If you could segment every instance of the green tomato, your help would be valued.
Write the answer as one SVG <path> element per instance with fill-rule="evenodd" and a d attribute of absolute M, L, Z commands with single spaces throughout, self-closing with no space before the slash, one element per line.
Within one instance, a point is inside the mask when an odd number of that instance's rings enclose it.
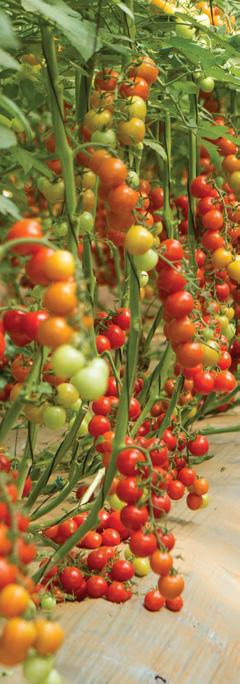
<path fill-rule="evenodd" d="M 64 345 L 60 345 L 53 353 L 51 359 L 52 366 L 54 371 L 57 376 L 63 379 L 68 379 L 72 375 L 82 368 L 86 364 L 85 358 L 82 352 L 76 349 L 71 345 L 66 344 Z"/>
<path fill-rule="evenodd" d="M 215 82 L 213 78 L 211 77 L 207 77 L 200 79 L 199 84 L 200 89 L 204 92 L 206 93 L 210 93 L 214 90 L 215 84 Z"/>
<path fill-rule="evenodd" d="M 146 271 L 141 271 L 139 275 L 139 281 L 140 287 L 144 287 L 148 284 L 149 278 L 149 277 Z"/>
<path fill-rule="evenodd" d="M 203 330 L 203 336 L 205 340 L 213 339 L 212 338 L 213 333 L 212 329 L 205 327 Z"/>
<path fill-rule="evenodd" d="M 131 560 L 131 562 L 134 557 L 128 545 L 126 545 L 126 547 L 124 551 L 124 556 L 126 560 L 130 560 Z"/>
<path fill-rule="evenodd" d="M 61 222 L 63 223 L 56 223 L 54 226 L 54 235 L 59 238 L 60 237 L 65 237 L 67 234 L 68 230 L 68 226 L 66 222 Z"/>
<path fill-rule="evenodd" d="M 140 181 L 139 176 L 136 172 L 133 171 L 129 171 L 127 178 L 127 184 L 134 189 L 137 189 L 139 186 Z"/>
<path fill-rule="evenodd" d="M 109 503 L 112 509 L 117 511 L 118 510 L 122 510 L 126 504 L 121 500 L 119 498 L 116 494 L 112 494 L 114 495 L 110 495 L 108 498 Z"/>
<path fill-rule="evenodd" d="M 176 21 L 175 28 L 177 36 L 190 40 L 194 38 L 195 34 L 195 31 L 191 24 L 186 22 L 182 19 L 180 17 L 176 17 Z"/>
<path fill-rule="evenodd" d="M 136 266 L 139 271 L 143 271 L 142 270 L 147 272 L 152 270 L 156 265 L 158 261 L 158 256 L 157 252 L 152 249 L 149 249 L 143 254 L 139 256 L 135 256 L 134 258 L 134 262 Z"/>
<path fill-rule="evenodd" d="M 57 398 L 59 402 L 63 407 L 67 408 L 72 406 L 79 398 L 79 396 L 76 388 L 70 383 L 62 383 L 57 386 Z"/>
<path fill-rule="evenodd" d="M 237 193 L 239 193 L 240 191 L 240 171 L 234 171 L 230 176 L 230 185 L 233 191 Z"/>
<path fill-rule="evenodd" d="M 59 201 L 64 201 L 65 188 L 63 179 L 56 182 L 50 182 L 47 178 L 41 177 L 37 182 L 37 187 L 51 205 Z"/>
<path fill-rule="evenodd" d="M 236 332 L 236 328 L 234 324 L 230 322 L 226 330 L 225 334 L 229 342 L 230 341 L 231 341 L 233 337 L 234 337 Z"/>
<path fill-rule="evenodd" d="M 217 319 L 220 325 L 221 329 L 221 331 L 224 333 L 222 334 L 226 334 L 227 328 L 228 330 L 229 321 L 228 317 L 225 315 L 220 315 L 222 316 L 218 316 Z"/>
<path fill-rule="evenodd" d="M 43 422 L 46 427 L 53 430 L 57 429 L 61 429 L 64 425 L 66 420 L 66 413 L 64 408 L 56 406 L 53 406 L 49 405 L 44 408 L 43 413 Z"/>
<path fill-rule="evenodd" d="M 201 506 L 201 508 L 205 508 L 208 507 L 209 501 L 209 497 L 207 492 L 206 494 L 202 495 L 202 499 L 203 499 Z"/>
<path fill-rule="evenodd" d="M 72 376 L 71 380 L 72 384 L 76 387 L 82 399 L 90 401 L 97 399 L 101 396 L 104 395 L 107 389 L 109 371 L 107 363 L 102 358 L 95 358 L 87 367 L 80 370 Z"/>
<path fill-rule="evenodd" d="M 147 575 L 150 571 L 151 570 L 150 563 L 148 557 L 136 557 L 132 559 L 132 562 L 134 567 L 135 573 L 138 577 L 142 577 Z"/>
<path fill-rule="evenodd" d="M 45 611 L 53 611 L 56 606 L 56 599 L 49 593 L 45 593 L 41 599 L 41 608 Z"/>
<path fill-rule="evenodd" d="M 37 655 L 29 655 L 23 663 L 23 674 L 26 680 L 31 684 L 42 684 L 52 670 L 53 662 L 53 657 L 44 657 Z"/>
<path fill-rule="evenodd" d="M 100 130 L 95 131 L 91 137 L 91 142 L 99 143 L 100 144 L 104 146 L 108 146 L 115 147 L 116 145 L 116 135 L 113 129 L 109 129 L 105 131 L 98 131 Z"/>
<path fill-rule="evenodd" d="M 79 220 L 79 229 L 81 233 L 85 233 L 92 232 L 94 224 L 94 219 L 91 213 L 87 211 L 85 211 L 81 213 Z"/>

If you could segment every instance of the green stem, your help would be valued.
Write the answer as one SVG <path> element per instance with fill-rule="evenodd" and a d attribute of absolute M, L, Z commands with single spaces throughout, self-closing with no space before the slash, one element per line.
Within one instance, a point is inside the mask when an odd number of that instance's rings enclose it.
<path fill-rule="evenodd" d="M 77 438 L 77 434 L 83 419 L 87 411 L 87 407 L 81 407 L 70 430 L 66 435 L 49 464 L 47 466 L 40 477 L 27 500 L 25 507 L 25 511 L 29 512 L 31 509 L 38 496 L 46 485 L 53 471 L 69 449 L 73 446 Z"/>
<path fill-rule="evenodd" d="M 154 319 L 151 326 L 145 341 L 144 346 L 144 353 L 146 353 L 149 349 L 152 339 L 162 319 L 162 314 L 163 308 L 164 307 L 160 306 Z"/>
<path fill-rule="evenodd" d="M 23 491 L 26 478 L 30 467 L 32 462 L 33 453 L 36 443 L 38 432 L 39 426 L 32 424 L 28 421 L 28 431 L 27 438 L 23 455 L 18 473 L 17 485 L 18 491 L 18 497 L 21 498 Z"/>
<path fill-rule="evenodd" d="M 146 380 L 142 391 L 139 397 L 141 404 L 148 400 L 149 396 L 153 396 L 154 392 L 156 397 L 160 392 L 160 390 L 164 383 L 167 377 L 170 364 L 172 360 L 172 355 L 173 353 L 170 344 L 168 343 L 158 363 L 152 372 L 150 376 L 148 376 Z"/>
<path fill-rule="evenodd" d="M 190 253 L 190 265 L 194 274 L 196 270 L 195 251 L 195 214 L 196 202 L 190 191 L 190 186 L 197 174 L 197 130 L 196 129 L 189 129 L 189 155 L 188 178 L 188 197 L 189 201 L 188 222 L 188 238 Z M 197 99 L 195 95 L 189 95 L 190 114 L 190 118 L 197 128 L 198 120 Z"/>
<path fill-rule="evenodd" d="M 72 492 L 73 488 L 78 481 L 80 476 L 81 468 L 81 464 L 74 463 L 72 470 L 72 474 L 70 470 L 69 478 L 68 482 L 58 494 L 44 505 L 44 503 L 34 511 L 31 515 L 31 521 L 34 521 L 38 519 L 47 514 L 58 506 L 65 500 L 68 494 Z"/>
<path fill-rule="evenodd" d="M 221 434 L 235 432 L 240 432 L 240 425 L 235 425 L 235 426 L 223 428 L 214 428 L 212 427 L 201 429 L 201 434 L 207 435 L 216 434 Z"/>
<path fill-rule="evenodd" d="M 127 256 L 130 266 L 130 300 L 129 304 L 131 312 L 131 324 L 128 341 L 127 350 L 126 368 L 123 383 L 123 387 L 121 392 L 117 414 L 115 435 L 111 460 L 104 479 L 103 485 L 95 501 L 86 521 L 78 529 L 53 555 L 49 562 L 38 570 L 34 577 L 34 581 L 38 582 L 48 569 L 50 569 L 55 563 L 59 564 L 86 533 L 98 524 L 98 512 L 103 505 L 108 492 L 111 486 L 116 470 L 116 464 L 119 451 L 125 444 L 124 439 L 127 431 L 129 403 L 131 398 L 135 379 L 137 365 L 138 349 L 140 334 L 140 309 L 139 282 L 137 273 L 132 260 Z"/>
<path fill-rule="evenodd" d="M 171 239 L 174 235 L 173 227 L 172 214 L 170 204 L 170 198 L 171 176 L 171 120 L 169 112 L 166 112 L 164 120 L 163 127 L 164 146 L 166 154 L 166 158 L 164 161 L 164 219 L 168 236 Z"/>
<path fill-rule="evenodd" d="M 74 217 L 77 201 L 74 175 L 73 152 L 68 143 L 64 122 L 62 98 L 62 91 L 59 82 L 59 76 L 55 45 L 51 31 L 47 26 L 43 26 L 41 30 L 43 54 L 46 60 L 48 80 L 50 105 L 57 148 L 62 166 L 65 188 L 65 195 L 69 229 L 68 236 L 68 249 L 77 255 L 78 242 L 74 224 Z"/>
<path fill-rule="evenodd" d="M 167 410 L 163 420 L 157 432 L 158 434 L 158 438 L 161 438 L 166 428 L 169 427 L 169 423 L 173 414 L 175 408 L 178 401 L 179 396 L 182 390 L 184 381 L 184 376 L 180 375 L 177 380 L 176 383 L 174 391 L 172 396 Z"/>
<path fill-rule="evenodd" d="M 93 269 L 92 261 L 91 242 L 91 238 L 89 234 L 85 233 L 83 237 L 83 271 L 86 283 L 89 306 L 90 310 L 90 314 L 93 320 L 94 309 L 96 294 L 96 280 Z M 92 346 L 93 353 L 97 355 L 96 344 L 94 326 L 93 321 L 90 330 Z"/>
<path fill-rule="evenodd" d="M 33 240 L 29 238 L 17 238 L 19 239 L 10 240 L 2 245 L 0 247 L 0 261 L 2 261 L 5 257 L 7 253 L 19 245 L 29 244 L 33 244 Z M 39 245 L 48 247 L 54 250 L 58 248 L 51 243 L 51 242 L 46 239 L 42 238 L 34 238 L 34 244 L 39 244 Z"/>

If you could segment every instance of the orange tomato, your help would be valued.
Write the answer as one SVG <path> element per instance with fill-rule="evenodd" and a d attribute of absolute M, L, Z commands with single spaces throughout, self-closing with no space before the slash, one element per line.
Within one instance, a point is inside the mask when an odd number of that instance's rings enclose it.
<path fill-rule="evenodd" d="M 4 587 L 0 593 L 0 614 L 5 617 L 8 618 L 16 617 L 20 615 L 25 611 L 28 606 L 30 598 L 28 593 L 24 587 L 15 583 L 11 583 Z"/>
<path fill-rule="evenodd" d="M 70 340 L 73 334 L 73 330 L 67 323 L 64 318 L 55 316 L 56 317 L 50 317 L 41 323 L 39 327 L 38 334 L 38 342 L 41 344 L 51 348 L 55 348 L 60 345 L 67 344 Z"/>
<path fill-rule="evenodd" d="M 76 282 L 55 282 L 48 287 L 44 295 L 43 302 L 44 305 L 48 310 L 51 314 L 61 315 L 64 316 L 69 314 L 75 309 L 77 305 L 76 288 Z"/>
<path fill-rule="evenodd" d="M 56 652 L 62 644 L 64 637 L 64 633 L 62 627 L 56 622 L 51 622 L 44 619 L 39 619 L 36 623 L 36 638 L 34 644 L 34 646 L 38 653 L 43 656 L 46 656 Z"/>

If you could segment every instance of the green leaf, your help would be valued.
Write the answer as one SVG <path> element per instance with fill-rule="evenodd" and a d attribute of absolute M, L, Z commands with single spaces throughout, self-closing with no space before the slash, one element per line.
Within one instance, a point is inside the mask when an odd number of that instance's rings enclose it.
<path fill-rule="evenodd" d="M 149 139 L 145 139 L 144 141 L 144 145 L 155 151 L 165 162 L 167 160 L 167 156 L 165 150 L 161 144 L 153 140 Z"/>
<path fill-rule="evenodd" d="M 0 214 L 13 216 L 12 217 L 20 220 L 21 216 L 17 207 L 11 200 L 6 197 L 2 195 L 0 195 Z"/>
<path fill-rule="evenodd" d="M 125 13 L 134 21 L 134 15 L 130 8 L 124 3 L 122 2 L 118 2 L 117 5 L 121 10 Z"/>
<path fill-rule="evenodd" d="M 21 165 L 27 175 L 31 169 L 34 168 L 42 174 L 46 176 L 51 179 L 53 175 L 51 171 L 43 162 L 38 159 L 30 152 L 26 150 L 21 147 L 17 147 L 14 153 L 15 158 L 17 162 Z"/>
<path fill-rule="evenodd" d="M 14 102 L 4 95 L 0 93 L 0 107 L 2 107 L 7 112 L 19 121 L 19 122 L 22 126 L 23 129 L 26 133 L 29 139 L 31 140 L 33 136 L 31 128 L 25 116 L 19 107 Z"/>
<path fill-rule="evenodd" d="M 1 48 L 0 49 L 0 66 L 5 68 L 6 69 L 20 70 L 20 66 L 16 59 L 14 58 L 7 52 Z"/>
<path fill-rule="evenodd" d="M 11 48 L 15 48 L 18 46 L 18 42 L 16 37 L 12 29 L 11 24 L 7 15 L 2 11 L 0 11 L 0 43 L 2 48 L 13 49 Z"/>
<path fill-rule="evenodd" d="M 5 149 L 16 145 L 17 143 L 17 139 L 14 132 L 8 128 L 0 124 L 0 149 Z"/>
<path fill-rule="evenodd" d="M 81 55 L 86 62 L 95 51 L 101 47 L 99 37 L 96 42 L 96 31 L 95 24 L 83 19 L 79 13 L 69 7 L 61 0 L 52 0 L 52 2 L 47 2 L 44 0 L 22 0 L 22 7 L 27 11 L 39 14 L 52 23 L 64 34 L 71 44 Z"/>
<path fill-rule="evenodd" d="M 190 81 L 176 81 L 171 87 L 171 89 L 174 89 L 177 93 L 181 92 L 185 94 L 196 94 L 198 91 L 197 85 L 194 83 Z"/>

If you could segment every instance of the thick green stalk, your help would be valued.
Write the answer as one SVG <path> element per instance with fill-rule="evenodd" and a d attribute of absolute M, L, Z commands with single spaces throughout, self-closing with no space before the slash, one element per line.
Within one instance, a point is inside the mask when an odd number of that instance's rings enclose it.
<path fill-rule="evenodd" d="M 188 197 L 189 201 L 188 222 L 188 240 L 190 251 L 190 265 L 194 273 L 196 271 L 195 250 L 195 213 L 196 203 L 194 197 L 191 195 L 190 190 L 191 183 L 197 175 L 197 131 L 196 129 L 198 121 L 197 99 L 195 95 L 189 95 L 190 117 L 191 122 L 195 124 L 196 128 L 189 128 L 189 147 L 188 151 L 189 155 L 188 178 Z"/>
<path fill-rule="evenodd" d="M 151 326 L 146 338 L 144 345 L 144 353 L 146 353 L 149 349 L 152 339 L 162 319 L 162 314 L 163 308 L 164 307 L 160 306 L 154 319 Z"/>
<path fill-rule="evenodd" d="M 74 463 L 74 464 L 69 474 L 69 478 L 66 484 L 60 492 L 53 498 L 44 505 L 44 501 L 31 515 L 31 521 L 34 521 L 38 519 L 47 514 L 58 506 L 67 498 L 68 494 L 72 492 L 73 488 L 79 480 L 81 469 L 81 464 Z"/>
<path fill-rule="evenodd" d="M 119 451 L 125 444 L 124 439 L 126 435 L 128 424 L 128 416 L 129 404 L 134 385 L 137 365 L 139 338 L 140 338 L 140 309 L 139 282 L 137 273 L 132 260 L 128 257 L 130 264 L 130 299 L 129 304 L 131 312 L 131 324 L 127 348 L 126 367 L 117 415 L 115 435 L 111 460 L 107 470 L 103 485 L 95 501 L 86 521 L 78 529 L 53 555 L 49 562 L 43 567 L 38 570 L 34 577 L 34 581 L 39 581 L 48 569 L 50 569 L 55 563 L 60 564 L 70 551 L 88 531 L 97 525 L 98 519 L 98 512 L 103 505 L 108 492 L 111 486 L 116 470 L 116 464 Z"/>
<path fill-rule="evenodd" d="M 91 238 L 89 234 L 85 233 L 83 237 L 83 271 L 86 283 L 90 312 L 93 319 L 95 301 L 96 295 L 96 280 L 93 269 L 92 261 L 91 242 Z M 92 350 L 93 354 L 97 354 L 94 326 L 93 321 L 90 329 Z"/>
<path fill-rule="evenodd" d="M 222 428 L 215 428 L 210 426 L 203 429 L 201 429 L 201 434 L 205 435 L 220 434 L 229 433 L 240 432 L 240 425 L 234 425 L 234 426 Z"/>
<path fill-rule="evenodd" d="M 32 387 L 39 377 L 39 373 L 41 368 L 43 356 L 43 350 L 41 347 L 37 352 L 32 368 L 17 398 L 5 415 L 2 421 L 0 428 L 0 444 L 4 441 L 8 433 L 12 428 L 16 422 L 21 411 L 24 403 L 24 399 L 26 395 L 30 393 Z"/>
<path fill-rule="evenodd" d="M 170 205 L 170 199 L 171 177 L 171 119 L 168 110 L 165 114 L 163 125 L 163 130 L 164 146 L 166 155 L 166 159 L 164 159 L 164 219 L 168 236 L 170 239 L 174 236 L 172 216 L 172 213 Z"/>
<path fill-rule="evenodd" d="M 50 30 L 47 26 L 43 26 L 41 30 L 43 52 L 46 62 L 48 75 L 49 97 L 56 145 L 62 166 L 65 188 L 65 196 L 69 230 L 68 235 L 68 247 L 76 256 L 77 250 L 78 242 L 74 224 L 74 217 L 77 201 L 74 175 L 73 152 L 68 143 L 64 122 L 62 95 L 62 91 L 59 82 L 59 77 L 56 50 L 52 34 Z"/>
<path fill-rule="evenodd" d="M 158 438 L 161 438 L 166 428 L 168 428 L 172 416 L 175 408 L 177 404 L 179 396 L 182 390 L 184 381 L 184 376 L 180 375 L 177 379 L 174 391 L 171 398 L 169 405 L 163 420 L 157 432 L 158 434 Z"/>
<path fill-rule="evenodd" d="M 158 396 L 159 392 L 165 381 L 167 377 L 170 364 L 171 364 L 173 352 L 169 343 L 168 343 L 158 363 L 155 367 L 151 374 L 147 378 L 145 382 L 144 387 L 139 397 L 141 404 L 143 404 L 147 401 L 150 396 Z"/>
<path fill-rule="evenodd" d="M 34 241 L 29 238 L 17 238 L 19 239 L 10 240 L 6 242 L 0 246 L 0 262 L 4 259 L 8 252 L 13 250 L 16 247 L 20 245 L 31 244 L 34 242 L 34 244 L 39 244 L 39 245 L 48 247 L 52 249 L 57 249 L 51 242 L 44 238 L 34 238 Z"/>

